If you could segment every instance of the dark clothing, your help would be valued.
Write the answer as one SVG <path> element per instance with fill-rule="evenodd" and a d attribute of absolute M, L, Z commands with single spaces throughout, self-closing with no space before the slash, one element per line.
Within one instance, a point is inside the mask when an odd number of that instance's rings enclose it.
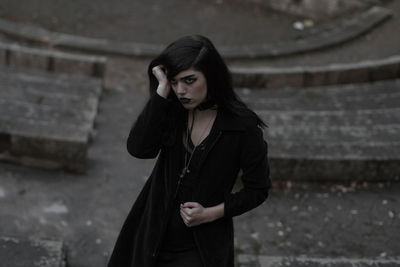
<path fill-rule="evenodd" d="M 193 248 L 193 249 L 180 252 L 161 252 L 158 257 L 158 261 L 157 262 L 156 267 L 203 267 L 200 256 L 197 250 L 197 248 Z"/>
<path fill-rule="evenodd" d="M 183 221 L 180 215 L 180 204 L 186 202 L 193 201 L 192 195 L 196 185 L 198 166 L 201 155 L 205 148 L 208 137 L 202 141 L 195 150 L 190 138 L 188 138 L 188 149 L 182 142 L 181 147 L 181 159 L 177 158 L 176 160 L 180 160 L 181 164 L 179 169 L 182 170 L 185 166 L 185 154 L 187 162 L 192 155 L 189 167 L 190 172 L 185 175 L 182 180 L 178 190 L 173 210 L 167 228 L 163 242 L 162 251 L 175 252 L 181 252 L 193 249 L 197 249 L 194 238 L 192 228 L 186 226 Z M 213 135 L 211 131 L 209 135 Z"/>
<path fill-rule="evenodd" d="M 270 186 L 268 162 L 267 157 L 267 146 L 255 118 L 235 116 L 219 109 L 210 135 L 204 150 L 199 159 L 195 179 L 195 186 L 191 198 L 205 207 L 209 207 L 224 203 L 224 217 L 210 223 L 207 223 L 191 228 L 200 256 L 205 267 L 230 267 L 234 266 L 233 257 L 233 222 L 232 217 L 239 215 L 261 204 L 267 197 Z M 155 266 L 167 229 L 166 219 L 168 221 L 173 211 L 175 202 L 174 197 L 177 187 L 181 164 L 178 160 L 182 143 L 182 121 L 177 118 L 176 123 L 171 122 L 171 118 L 179 117 L 173 103 L 155 94 L 150 99 L 131 130 L 127 144 L 128 151 L 134 156 L 140 158 L 155 158 L 158 154 L 158 159 L 150 176 L 136 200 L 122 228 L 109 262 L 109 267 Z M 239 192 L 231 193 L 240 170 L 242 170 L 242 177 L 243 187 Z"/>
<path fill-rule="evenodd" d="M 178 252 L 182 252 L 193 249 L 197 249 L 196 246 L 193 234 L 193 230 L 191 227 L 187 227 L 184 223 L 180 215 L 180 204 L 177 202 L 174 206 L 169 222 L 165 222 L 168 224 L 163 241 L 161 249 L 162 252 L 171 252 L 169 253 Z"/>

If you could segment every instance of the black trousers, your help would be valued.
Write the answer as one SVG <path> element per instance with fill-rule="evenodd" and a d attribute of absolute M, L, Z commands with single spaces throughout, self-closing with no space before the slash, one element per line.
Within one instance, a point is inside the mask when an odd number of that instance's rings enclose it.
<path fill-rule="evenodd" d="M 171 252 L 161 251 L 157 261 L 157 267 L 203 267 L 203 266 L 200 255 L 197 249 L 198 248 L 193 248 L 193 249 L 180 252 Z"/>

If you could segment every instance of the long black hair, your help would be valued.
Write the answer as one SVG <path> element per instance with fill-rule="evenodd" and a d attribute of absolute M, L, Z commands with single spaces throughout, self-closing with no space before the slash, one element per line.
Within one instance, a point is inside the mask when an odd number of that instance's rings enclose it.
<path fill-rule="evenodd" d="M 265 123 L 251 110 L 247 106 L 236 94 L 233 89 L 231 74 L 219 53 L 209 39 L 203 36 L 197 35 L 191 35 L 183 37 L 168 45 L 160 55 L 151 62 L 148 68 L 148 73 L 150 84 L 150 95 L 155 94 L 158 86 L 158 82 L 156 78 L 152 73 L 152 68 L 158 65 L 163 65 L 167 72 L 167 76 L 168 80 L 173 79 L 177 74 L 190 68 L 203 72 L 207 82 L 207 101 L 217 105 L 219 109 L 221 109 L 231 114 L 235 114 L 239 116 L 252 116 L 257 120 L 257 124 L 261 127 L 266 127 Z M 178 103 L 175 94 L 171 93 L 169 98 Z"/>

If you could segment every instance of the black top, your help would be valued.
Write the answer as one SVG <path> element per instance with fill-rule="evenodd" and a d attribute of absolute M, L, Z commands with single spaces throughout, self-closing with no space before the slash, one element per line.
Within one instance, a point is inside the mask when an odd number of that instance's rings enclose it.
<path fill-rule="evenodd" d="M 168 225 L 162 248 L 163 251 L 174 252 L 179 252 L 193 249 L 196 245 L 193 235 L 192 228 L 186 226 L 180 214 L 180 205 L 186 202 L 193 201 L 192 194 L 196 185 L 196 180 L 198 171 L 198 167 L 201 157 L 211 133 L 197 146 L 196 150 L 191 138 L 188 138 L 188 150 L 185 144 L 181 143 L 180 171 L 185 165 L 185 153 L 187 160 L 192 156 L 188 169 L 191 170 L 183 178 L 179 187 L 175 201 L 173 210 Z M 194 152 L 192 157 L 193 150 Z"/>

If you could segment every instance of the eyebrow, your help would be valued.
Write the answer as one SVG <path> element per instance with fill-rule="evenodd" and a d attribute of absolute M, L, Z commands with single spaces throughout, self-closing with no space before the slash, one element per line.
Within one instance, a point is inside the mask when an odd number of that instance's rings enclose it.
<path fill-rule="evenodd" d="M 194 74 L 189 74 L 191 75 L 187 75 L 185 76 L 180 78 L 179 80 L 184 80 L 188 78 L 194 78 L 197 76 Z M 173 80 L 175 80 L 174 78 Z"/>

